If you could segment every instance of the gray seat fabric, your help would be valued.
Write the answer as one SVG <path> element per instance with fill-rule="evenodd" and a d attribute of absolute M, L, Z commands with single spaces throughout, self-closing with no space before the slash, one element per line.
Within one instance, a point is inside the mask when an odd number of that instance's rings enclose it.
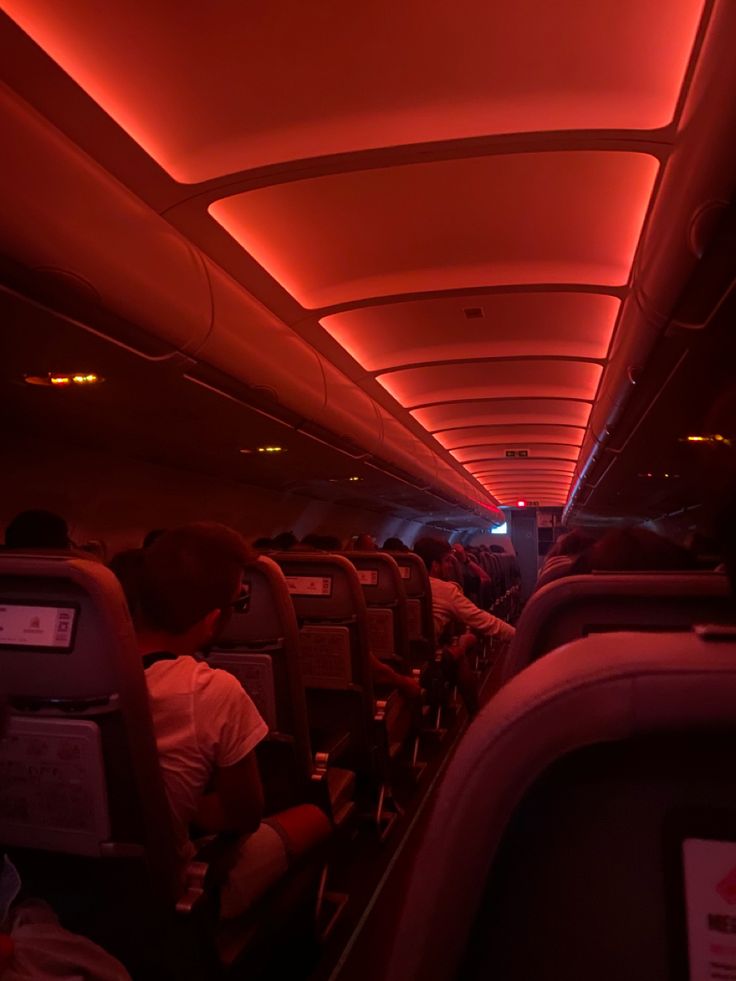
<path fill-rule="evenodd" d="M 688 630 L 694 623 L 727 620 L 732 617 L 732 603 L 727 576 L 712 572 L 627 572 L 623 573 L 597 573 L 568 577 L 552 582 L 538 590 L 528 602 L 518 622 L 515 636 L 506 654 L 500 673 L 501 683 L 507 681 L 537 659 L 552 650 L 579 637 L 618 630 Z"/>
<path fill-rule="evenodd" d="M 736 734 L 736 640 L 707 639 L 693 633 L 613 633 L 580 639 L 549 654 L 512 680 L 483 709 L 466 734 L 446 772 L 413 867 L 385 974 L 387 981 L 492 978 L 496 981 L 615 980 L 640 981 L 681 976 L 685 955 L 684 903 L 679 868 L 682 839 L 707 836 L 707 828 L 727 826 L 730 840 L 736 840 L 736 782 L 732 778 Z"/>

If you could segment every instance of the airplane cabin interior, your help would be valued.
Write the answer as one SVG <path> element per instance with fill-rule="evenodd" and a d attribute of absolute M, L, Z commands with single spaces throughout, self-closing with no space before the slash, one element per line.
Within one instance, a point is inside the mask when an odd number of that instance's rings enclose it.
<path fill-rule="evenodd" d="M 84 977 L 94 981 L 453 981 L 711 981 L 736 979 L 736 606 L 736 3 L 732 0 L 566 0 L 241 3 L 236 0 L 0 0 L 0 396 L 2 427 L 0 586 L 0 981 Z"/>

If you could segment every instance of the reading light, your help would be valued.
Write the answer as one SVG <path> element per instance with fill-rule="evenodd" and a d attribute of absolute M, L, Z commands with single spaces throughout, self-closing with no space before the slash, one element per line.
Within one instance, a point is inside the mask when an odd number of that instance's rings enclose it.
<path fill-rule="evenodd" d="M 263 453 L 272 454 L 284 452 L 284 448 L 280 446 L 275 446 L 270 446 L 258 447 L 258 452 Z"/>
<path fill-rule="evenodd" d="M 703 442 L 710 443 L 722 443 L 730 447 L 732 441 L 721 434 L 710 434 L 708 435 L 689 435 L 683 439 L 685 441 L 695 443 Z"/>
<path fill-rule="evenodd" d="M 361 480 L 361 477 L 357 476 L 351 476 L 347 479 L 351 482 L 357 482 Z"/>
<path fill-rule="evenodd" d="M 104 380 L 96 374 L 92 373 L 58 374 L 50 373 L 46 375 L 24 375 L 24 381 L 28 384 L 44 386 L 65 387 L 71 387 L 75 385 L 81 386 L 95 384 Z"/>
<path fill-rule="evenodd" d="M 522 508 L 526 507 L 526 501 L 524 500 L 518 500 L 517 503 L 517 507 Z"/>

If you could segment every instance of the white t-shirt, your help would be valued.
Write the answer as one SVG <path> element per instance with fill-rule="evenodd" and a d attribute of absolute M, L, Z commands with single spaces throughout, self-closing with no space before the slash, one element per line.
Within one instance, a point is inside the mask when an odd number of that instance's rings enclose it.
<path fill-rule="evenodd" d="M 496 636 L 503 641 L 509 641 L 515 634 L 515 628 L 504 621 L 481 609 L 467 599 L 456 583 L 430 577 L 433 612 L 436 634 L 439 637 L 444 627 L 452 620 L 456 620 L 468 628 L 472 627 L 487 635 Z"/>
<path fill-rule="evenodd" d="M 248 755 L 268 733 L 268 727 L 238 680 L 226 671 L 215 669 L 191 657 L 183 656 L 172 660 L 157 661 L 145 671 L 150 700 L 154 731 L 166 790 L 174 821 L 177 846 L 183 859 L 189 861 L 195 850 L 189 839 L 188 826 L 194 818 L 215 769 L 234 765 Z"/>

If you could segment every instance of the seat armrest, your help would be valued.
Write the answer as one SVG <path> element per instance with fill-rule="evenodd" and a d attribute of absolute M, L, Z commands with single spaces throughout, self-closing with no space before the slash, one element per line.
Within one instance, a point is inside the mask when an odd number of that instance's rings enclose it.
<path fill-rule="evenodd" d="M 325 733 L 313 741 L 314 759 L 315 765 L 319 770 L 335 763 L 345 752 L 350 747 L 351 735 L 349 731 L 334 733 Z"/>

